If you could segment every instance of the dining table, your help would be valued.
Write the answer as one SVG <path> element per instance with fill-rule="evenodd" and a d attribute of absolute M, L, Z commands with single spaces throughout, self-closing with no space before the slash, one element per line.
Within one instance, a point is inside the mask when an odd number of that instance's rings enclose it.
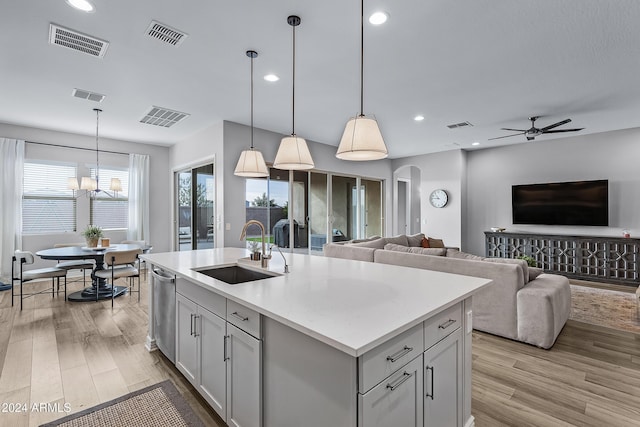
<path fill-rule="evenodd" d="M 68 300 L 77 302 L 94 301 L 97 299 L 110 299 L 122 295 L 128 288 L 124 286 L 109 285 L 104 278 L 100 278 L 95 275 L 96 271 L 105 269 L 104 260 L 107 253 L 114 251 L 125 251 L 140 248 L 144 254 L 151 251 L 152 246 L 146 245 L 142 247 L 136 244 L 113 244 L 107 247 L 87 247 L 75 246 L 61 247 L 41 250 L 36 252 L 36 255 L 43 259 L 48 260 L 66 261 L 71 260 L 95 260 L 95 266 L 91 273 L 92 286 L 68 295 Z"/>

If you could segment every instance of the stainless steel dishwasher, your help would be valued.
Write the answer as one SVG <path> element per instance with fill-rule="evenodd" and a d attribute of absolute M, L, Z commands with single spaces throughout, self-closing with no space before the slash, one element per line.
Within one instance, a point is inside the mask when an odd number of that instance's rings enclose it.
<path fill-rule="evenodd" d="M 176 310 L 176 298 L 175 275 L 155 266 L 151 271 L 153 283 L 154 295 L 153 299 L 154 303 L 153 318 L 155 334 L 156 344 L 158 348 L 171 362 L 175 363 L 175 356 Z"/>

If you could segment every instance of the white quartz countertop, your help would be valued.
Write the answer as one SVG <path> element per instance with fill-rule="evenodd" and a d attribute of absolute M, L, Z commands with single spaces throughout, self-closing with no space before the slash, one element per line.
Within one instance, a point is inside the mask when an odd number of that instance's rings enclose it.
<path fill-rule="evenodd" d="M 209 267 L 235 265 L 240 258 L 248 257 L 248 251 L 240 248 L 218 248 L 201 250 L 147 254 L 140 256 L 151 264 L 173 272 L 203 287 L 255 310 L 266 316 L 319 340 L 352 356 L 357 357 L 387 340 L 425 320 L 437 312 L 467 298 L 481 288 L 491 283 L 488 279 L 471 277 L 391 265 L 307 255 L 284 253 L 291 273 L 283 274 L 284 263 L 280 254 L 274 251 L 268 270 L 282 275 L 276 277 L 233 285 L 211 278 L 194 270 Z"/>

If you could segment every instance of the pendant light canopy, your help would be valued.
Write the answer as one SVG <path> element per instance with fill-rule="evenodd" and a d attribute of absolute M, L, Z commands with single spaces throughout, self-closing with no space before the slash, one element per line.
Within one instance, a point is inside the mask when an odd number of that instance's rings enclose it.
<path fill-rule="evenodd" d="M 281 141 L 273 166 L 274 168 L 288 170 L 304 170 L 314 168 L 314 163 L 307 145 L 305 139 L 298 137 L 295 133 L 295 27 L 299 25 L 301 21 L 300 17 L 292 15 L 287 18 L 288 25 L 292 26 L 293 40 L 293 47 L 292 100 L 292 132 L 290 136 L 284 137 Z"/>
<path fill-rule="evenodd" d="M 360 74 L 360 114 L 350 119 L 347 123 L 336 154 L 337 158 L 344 160 L 358 161 L 377 160 L 388 157 L 388 152 L 375 118 L 365 116 L 363 112 L 363 79 L 364 57 L 364 0 L 361 0 L 361 51 Z"/>
<path fill-rule="evenodd" d="M 253 61 L 258 55 L 257 51 L 250 50 L 245 53 L 251 60 L 251 142 L 250 149 L 242 151 L 234 172 L 234 175 L 244 177 L 266 177 L 269 175 L 267 167 L 262 154 L 260 151 L 254 149 L 253 103 L 253 84 L 254 80 L 253 75 Z"/>

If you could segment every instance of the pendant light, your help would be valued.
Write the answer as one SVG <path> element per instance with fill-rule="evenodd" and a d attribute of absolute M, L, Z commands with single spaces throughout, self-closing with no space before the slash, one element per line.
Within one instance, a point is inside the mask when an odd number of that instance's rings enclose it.
<path fill-rule="evenodd" d="M 85 190 L 88 197 L 94 198 L 100 192 L 110 197 L 117 197 L 117 192 L 122 190 L 121 182 L 119 178 L 112 178 L 111 180 L 109 189 L 115 193 L 113 195 L 99 188 L 99 114 L 103 110 L 96 108 L 92 110 L 96 112 L 96 177 L 94 178 L 87 176 L 81 178 L 81 182 L 79 187 L 77 180 L 73 177 L 68 179 L 68 189 L 74 190 L 74 198 L 75 196 L 75 190 Z"/>
<path fill-rule="evenodd" d="M 314 168 L 314 163 L 305 140 L 299 137 L 295 133 L 295 27 L 299 25 L 301 21 L 300 17 L 292 15 L 287 18 L 287 22 L 293 28 L 293 49 L 292 98 L 292 132 L 290 136 L 284 137 L 281 141 L 273 166 L 274 168 L 288 170 L 304 170 Z"/>
<path fill-rule="evenodd" d="M 245 53 L 251 60 L 251 144 L 250 149 L 242 151 L 234 172 L 234 175 L 244 177 L 266 177 L 269 175 L 267 167 L 262 154 L 260 151 L 254 149 L 254 136 L 253 113 L 253 86 L 254 82 L 253 75 L 253 61 L 258 55 L 257 51 L 249 50 Z"/>
<path fill-rule="evenodd" d="M 350 119 L 347 123 L 336 154 L 337 158 L 344 160 L 358 161 L 377 160 L 388 157 L 388 152 L 375 118 L 365 116 L 363 112 L 363 79 L 364 57 L 364 0 L 361 0 L 361 51 L 360 74 L 360 114 Z"/>

